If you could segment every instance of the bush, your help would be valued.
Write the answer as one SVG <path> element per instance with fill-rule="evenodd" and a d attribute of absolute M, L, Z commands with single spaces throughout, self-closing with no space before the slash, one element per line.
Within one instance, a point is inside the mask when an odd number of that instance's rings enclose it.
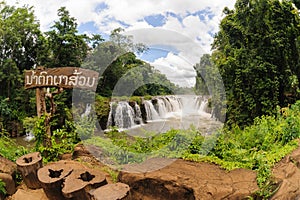
<path fill-rule="evenodd" d="M 77 135 L 72 131 L 70 132 L 68 127 L 70 126 L 68 123 L 63 127 L 61 129 L 57 129 L 53 131 L 51 136 L 50 137 L 46 134 L 45 121 L 45 116 L 40 117 L 42 118 L 37 119 L 33 131 L 34 134 L 36 139 L 35 150 L 40 152 L 43 156 L 44 161 L 46 162 L 51 161 L 55 161 L 59 159 L 59 156 L 65 153 L 70 153 L 74 150 L 75 145 L 78 141 Z M 50 143 L 51 144 L 46 144 L 46 143 L 49 139 Z"/>

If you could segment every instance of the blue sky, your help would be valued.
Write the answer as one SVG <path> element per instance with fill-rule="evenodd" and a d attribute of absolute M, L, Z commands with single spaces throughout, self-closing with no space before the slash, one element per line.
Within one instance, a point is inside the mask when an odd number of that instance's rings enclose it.
<path fill-rule="evenodd" d="M 192 66 L 199 61 L 203 53 L 210 53 L 210 46 L 213 40 L 213 36 L 218 30 L 219 23 L 223 16 L 222 11 L 225 6 L 232 8 L 235 2 L 234 0 L 140 0 L 54 0 L 47 1 L 37 0 L 7 0 L 6 2 L 11 5 L 18 4 L 19 6 L 26 5 L 34 6 L 35 13 L 43 31 L 48 31 L 54 21 L 58 20 L 57 11 L 60 7 L 65 6 L 70 12 L 71 16 L 77 18 L 78 28 L 81 33 L 93 34 L 94 33 L 100 34 L 106 39 L 113 29 L 121 27 L 125 29 L 125 34 L 132 35 L 137 42 L 142 42 L 149 46 L 149 51 L 141 55 L 140 58 L 150 63 L 157 69 L 166 74 L 171 81 L 181 86 L 193 86 L 195 82 L 195 72 Z"/>

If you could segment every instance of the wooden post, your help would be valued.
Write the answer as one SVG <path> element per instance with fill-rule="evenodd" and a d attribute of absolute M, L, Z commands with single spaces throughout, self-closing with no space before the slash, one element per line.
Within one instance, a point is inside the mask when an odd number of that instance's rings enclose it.
<path fill-rule="evenodd" d="M 44 88 L 36 88 L 36 101 L 37 115 L 39 118 L 46 113 L 46 108 L 45 93 Z"/>
<path fill-rule="evenodd" d="M 23 156 L 22 156 L 16 160 L 17 168 L 21 173 L 24 181 L 28 188 L 35 189 L 41 188 L 41 186 L 37 176 L 37 172 L 42 166 L 42 158 L 39 152 L 35 152 L 33 153 L 27 154 Z"/>

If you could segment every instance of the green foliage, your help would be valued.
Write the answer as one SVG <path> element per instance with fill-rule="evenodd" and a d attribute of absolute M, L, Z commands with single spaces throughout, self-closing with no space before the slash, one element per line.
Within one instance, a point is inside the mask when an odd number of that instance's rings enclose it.
<path fill-rule="evenodd" d="M 242 129 L 236 126 L 229 130 L 224 129 L 222 134 L 218 138 L 217 142 L 213 150 L 209 153 L 209 157 L 228 170 L 241 167 L 256 170 L 258 174 L 257 179 L 260 190 L 257 195 L 266 197 L 272 193 L 276 187 L 272 182 L 271 175 L 271 169 L 273 165 L 298 146 L 298 141 L 294 139 L 300 138 L 300 111 L 299 113 L 300 105 L 299 101 L 289 108 L 278 109 L 277 116 L 263 116 L 254 120 L 254 125 L 249 126 Z"/>
<path fill-rule="evenodd" d="M 5 136 L 0 133 L 0 155 L 10 160 L 14 161 L 21 156 L 26 154 L 27 152 L 28 154 L 28 150 L 21 146 L 19 146 L 11 139 Z"/>
<path fill-rule="evenodd" d="M 59 21 L 56 21 L 51 28 L 53 29 L 45 34 L 48 36 L 48 43 L 50 52 L 50 56 L 45 64 L 49 67 L 60 67 L 71 66 L 80 67 L 87 55 L 89 50 L 90 50 L 89 43 L 95 43 L 91 46 L 95 46 L 95 44 L 103 40 L 100 35 L 95 35 L 91 38 L 84 34 L 80 35 L 78 33 L 76 19 L 70 16 L 69 11 L 65 7 L 61 7 L 58 11 Z"/>
<path fill-rule="evenodd" d="M 224 11 L 225 17 L 221 22 L 219 32 L 216 36 L 213 46 L 214 51 L 212 56 L 214 62 L 219 69 L 226 89 L 227 108 L 227 125 L 234 126 L 235 124 L 242 126 L 252 124 L 254 119 L 258 116 L 276 114 L 276 105 L 283 107 L 295 102 L 299 95 L 299 81 L 300 76 L 299 65 L 299 46 L 300 20 L 298 11 L 293 7 L 292 2 L 286 0 L 282 1 L 238 0 L 235 5 L 235 9 L 230 11 L 227 7 Z"/>
<path fill-rule="evenodd" d="M 96 120 L 94 117 L 85 116 L 78 119 L 74 122 L 75 126 L 75 130 L 78 138 L 79 137 L 81 140 L 85 140 L 92 137 L 94 135 Z"/>
<path fill-rule="evenodd" d="M 98 121 L 100 125 L 103 130 L 106 129 L 107 122 L 110 110 L 110 99 L 106 97 L 103 97 L 99 95 L 96 95 L 95 102 L 95 112 L 97 116 Z"/>
<path fill-rule="evenodd" d="M 67 125 L 60 129 L 57 129 L 53 131 L 51 136 L 47 135 L 46 132 L 45 122 L 46 116 L 42 116 L 42 117 L 37 119 L 35 125 L 33 129 L 33 133 L 34 133 L 36 139 L 35 150 L 40 152 L 43 156 L 43 158 L 45 162 L 58 160 L 60 155 L 62 155 L 65 153 L 70 153 L 73 151 L 75 144 L 78 140 L 77 135 L 73 132 L 69 132 L 67 126 Z M 51 145 L 49 146 L 44 143 L 50 138 Z"/>
<path fill-rule="evenodd" d="M 201 143 L 205 138 L 201 135 L 199 131 L 195 130 L 171 130 L 163 134 L 148 133 L 146 137 L 133 137 L 128 135 L 124 132 L 119 132 L 117 129 L 113 128 L 103 137 L 94 137 L 83 142 L 88 145 L 92 144 L 102 149 L 105 156 L 112 160 L 116 164 L 123 164 L 139 162 L 143 161 L 148 158 L 155 157 L 163 157 L 178 158 L 182 157 L 185 153 L 190 151 L 190 150 L 194 152 L 201 149 Z M 200 147 L 195 147 L 198 143 Z"/>
<path fill-rule="evenodd" d="M 298 101 L 290 107 L 286 108 L 277 108 L 276 116 L 264 116 L 255 119 L 253 125 L 242 128 L 235 126 L 230 129 L 226 128 L 221 129 L 208 136 L 204 136 L 198 131 L 191 128 L 190 130 L 171 130 L 161 134 L 147 133 L 145 137 L 133 137 L 128 135 L 124 132 L 119 132 L 115 127 L 103 137 L 94 137 L 85 141 L 86 145 L 94 145 L 100 148 L 106 157 L 110 159 L 110 163 L 121 164 L 140 162 L 152 157 L 183 158 L 189 160 L 196 161 L 213 162 L 228 170 L 239 168 L 245 168 L 257 171 L 257 181 L 260 189 L 255 195 L 260 198 L 268 198 L 275 192 L 277 185 L 272 181 L 271 172 L 272 167 L 285 156 L 298 147 L 298 139 L 300 136 L 300 101 Z"/>
<path fill-rule="evenodd" d="M 6 195 L 6 191 L 5 184 L 0 178 L 0 194 Z"/>
<path fill-rule="evenodd" d="M 31 7 L 25 6 L 18 8 L 6 5 L 3 1 L 0 4 L 0 50 L 0 102 L 0 118 L 2 118 L 4 123 L 4 128 L 11 133 L 11 127 L 9 127 L 12 122 L 16 123 L 20 123 L 27 114 L 32 114 L 31 104 L 29 102 L 31 93 L 23 89 L 23 70 L 28 69 L 39 62 L 40 53 L 43 48 L 43 37 L 41 32 L 39 29 L 39 23 L 35 18 L 33 10 Z"/>

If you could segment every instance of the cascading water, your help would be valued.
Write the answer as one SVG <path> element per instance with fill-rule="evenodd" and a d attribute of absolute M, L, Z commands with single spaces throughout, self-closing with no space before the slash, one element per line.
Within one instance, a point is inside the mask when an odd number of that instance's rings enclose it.
<path fill-rule="evenodd" d="M 202 115 L 207 118 L 211 117 L 209 113 L 205 113 L 207 110 L 208 102 L 207 98 L 202 97 L 188 96 L 158 96 L 160 97 L 155 97 L 151 100 L 143 100 L 144 115 L 143 115 L 140 107 L 137 103 L 133 102 L 128 103 L 124 101 L 116 102 L 112 102 L 110 105 L 110 111 L 108 120 L 107 127 L 114 126 L 123 129 L 127 129 L 132 127 L 136 125 L 142 124 L 143 121 L 148 122 L 171 119 L 184 121 L 188 121 L 190 119 L 186 116 L 197 115 Z"/>
<path fill-rule="evenodd" d="M 163 97 L 159 97 L 153 100 L 152 102 L 154 102 L 156 110 L 157 110 L 160 117 L 161 118 L 166 118 L 174 116 L 176 116 L 176 114 L 180 113 L 182 109 L 182 106 L 180 98 L 173 96 L 167 96 Z"/>
<path fill-rule="evenodd" d="M 110 106 L 110 111 L 107 126 L 116 126 L 119 128 L 127 128 L 131 127 L 134 123 L 133 117 L 134 113 L 134 111 L 127 102 L 125 102 L 121 101 L 123 102 L 118 102 L 117 104 L 114 102 L 112 102 Z"/>
<path fill-rule="evenodd" d="M 166 99 L 164 99 L 160 97 L 161 98 L 156 99 L 156 102 L 155 107 L 158 112 L 158 113 L 160 117 L 160 118 L 164 118 L 168 112 L 167 108 L 168 108 L 164 100 Z"/>
<path fill-rule="evenodd" d="M 92 105 L 88 103 L 86 106 L 85 111 L 85 112 L 81 114 L 81 117 L 85 117 L 89 115 L 91 111 Z"/>
<path fill-rule="evenodd" d="M 141 124 L 142 122 L 142 115 L 141 110 L 138 104 L 134 102 L 134 107 L 131 107 L 128 102 L 122 101 L 121 101 L 117 103 L 115 102 L 111 102 L 110 105 L 110 111 L 108 120 L 107 125 L 107 127 L 113 126 L 117 126 L 119 128 L 129 128 L 137 124 Z"/>
<path fill-rule="evenodd" d="M 147 121 L 156 120 L 160 119 L 159 115 L 153 105 L 151 101 L 150 100 L 146 100 L 143 102 L 145 109 L 146 115 L 146 119 Z"/>
<path fill-rule="evenodd" d="M 208 98 L 202 96 L 199 96 L 195 97 L 195 104 L 194 102 L 196 109 L 200 112 L 205 112 L 210 113 L 209 109 L 208 108 Z"/>
<path fill-rule="evenodd" d="M 31 132 L 33 131 L 29 131 L 27 132 L 26 130 L 26 136 L 25 134 L 24 140 L 28 142 L 33 141 L 31 140 L 35 139 L 35 137 L 33 133 Z"/>
<path fill-rule="evenodd" d="M 142 122 L 142 113 L 139 105 L 135 102 L 134 103 L 134 114 L 135 112 L 134 119 L 134 123 L 137 124 L 141 124 Z"/>

